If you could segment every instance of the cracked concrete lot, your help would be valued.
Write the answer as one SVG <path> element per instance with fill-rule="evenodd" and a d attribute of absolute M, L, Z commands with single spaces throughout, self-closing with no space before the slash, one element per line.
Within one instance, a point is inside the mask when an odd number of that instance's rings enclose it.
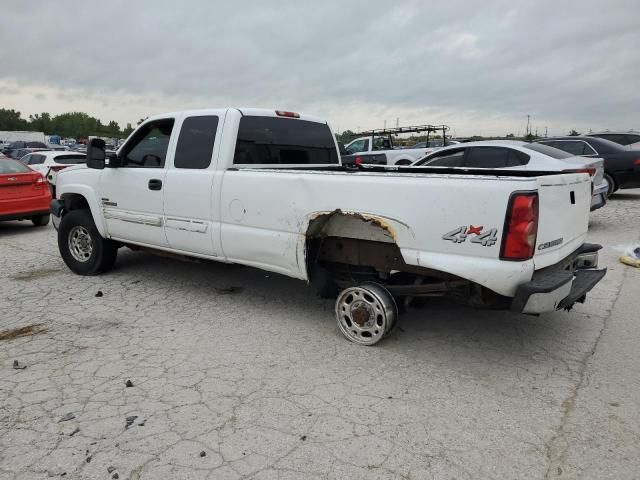
<path fill-rule="evenodd" d="M 610 270 L 585 303 L 571 311 L 531 317 L 501 312 L 474 311 L 437 299 L 401 318 L 400 328 L 376 347 L 359 347 L 346 341 L 335 327 L 332 302 L 319 299 L 301 282 L 239 266 L 182 262 L 122 249 L 115 270 L 104 276 L 82 278 L 71 273 L 59 258 L 54 228 L 35 228 L 23 221 L 0 224 L 0 332 L 36 325 L 0 340 L 0 478 L 13 480 L 57 478 L 74 479 L 470 479 L 560 478 L 627 479 L 640 478 L 640 377 L 638 370 L 640 270 L 617 263 L 617 246 L 640 241 L 640 190 L 617 193 L 606 207 L 592 214 L 589 241 L 603 243 L 600 262 Z"/>

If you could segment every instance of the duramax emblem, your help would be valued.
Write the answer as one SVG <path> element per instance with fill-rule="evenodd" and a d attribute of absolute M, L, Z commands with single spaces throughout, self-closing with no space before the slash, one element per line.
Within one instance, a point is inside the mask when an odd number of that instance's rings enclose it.
<path fill-rule="evenodd" d="M 559 245 L 563 243 L 563 238 L 559 238 L 552 241 L 547 242 L 543 243 L 538 246 L 538 250 L 542 250 L 546 249 Z"/>

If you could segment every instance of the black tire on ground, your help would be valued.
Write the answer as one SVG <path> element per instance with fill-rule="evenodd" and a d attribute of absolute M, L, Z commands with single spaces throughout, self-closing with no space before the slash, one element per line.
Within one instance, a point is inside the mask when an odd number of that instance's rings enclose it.
<path fill-rule="evenodd" d="M 607 180 L 609 187 L 606 195 L 608 199 L 614 192 L 618 190 L 618 186 L 616 184 L 614 179 L 608 173 L 604 173 L 604 178 Z"/>
<path fill-rule="evenodd" d="M 50 220 L 50 216 L 48 213 L 47 215 L 43 215 L 37 216 L 32 217 L 31 220 L 35 227 L 36 226 L 45 226 L 49 224 Z"/>
<path fill-rule="evenodd" d="M 99 233 L 92 218 L 90 211 L 85 209 L 79 209 L 67 213 L 61 220 L 58 232 L 58 244 L 61 255 L 66 265 L 75 273 L 81 275 L 97 275 L 111 269 L 116 261 L 117 253 L 117 244 L 111 240 L 103 238 Z"/>

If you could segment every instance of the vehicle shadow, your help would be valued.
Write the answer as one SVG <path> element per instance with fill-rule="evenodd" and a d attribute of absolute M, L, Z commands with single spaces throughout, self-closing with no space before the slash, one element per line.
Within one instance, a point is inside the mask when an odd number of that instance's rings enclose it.
<path fill-rule="evenodd" d="M 529 316 L 506 311 L 479 310 L 463 306 L 442 298 L 429 298 L 422 308 L 412 308 L 400 317 L 397 328 L 385 339 L 371 349 L 353 345 L 341 336 L 335 324 L 334 300 L 318 298 L 315 291 L 304 282 L 280 275 L 242 266 L 212 262 L 192 263 L 136 252 L 122 254 L 113 273 L 131 280 L 153 283 L 157 289 L 179 289 L 189 295 L 189 301 L 204 305 L 214 300 L 218 306 L 221 302 L 237 311 L 245 311 L 246 318 L 253 323 L 255 314 L 266 321 L 276 321 L 275 330 L 295 331 L 330 349 L 353 353 L 351 348 L 358 348 L 364 356 L 377 355 L 382 351 L 396 355 L 409 355 L 431 361 L 438 357 L 443 361 L 459 355 L 458 363 L 474 371 L 481 364 L 488 368 L 493 362 L 524 369 L 532 362 L 555 362 L 568 355 L 573 359 L 582 344 L 586 349 L 601 327 L 601 319 L 576 312 L 557 312 L 539 316 Z"/>
<path fill-rule="evenodd" d="M 618 191 L 610 196 L 609 201 L 613 200 L 618 201 L 618 200 L 627 201 L 631 201 L 640 199 L 640 193 L 635 193 L 636 188 L 632 190 L 634 190 L 634 192 L 626 191 Z"/>
<path fill-rule="evenodd" d="M 25 220 L 21 221 L 14 221 L 0 222 L 0 236 L 9 235 L 15 235 L 32 234 L 35 232 L 40 232 L 50 230 L 55 234 L 55 230 L 51 224 L 44 227 L 35 227 L 30 220 Z"/>

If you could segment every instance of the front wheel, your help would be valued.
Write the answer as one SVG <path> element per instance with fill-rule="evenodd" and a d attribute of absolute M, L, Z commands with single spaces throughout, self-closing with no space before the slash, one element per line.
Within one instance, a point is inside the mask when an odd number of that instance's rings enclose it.
<path fill-rule="evenodd" d="M 395 165 L 398 166 L 407 166 L 411 165 L 412 162 L 408 160 L 398 160 Z"/>
<path fill-rule="evenodd" d="M 81 275 L 96 275 L 107 271 L 113 267 L 117 256 L 117 246 L 115 242 L 104 238 L 100 235 L 89 211 L 83 209 L 70 211 L 63 217 L 60 223 L 58 233 L 58 244 L 61 255 L 66 265 L 75 273 Z"/>
<path fill-rule="evenodd" d="M 618 188 L 616 184 L 614 179 L 609 174 L 605 173 L 604 176 L 608 184 L 608 189 L 606 195 L 608 199 Z"/>

